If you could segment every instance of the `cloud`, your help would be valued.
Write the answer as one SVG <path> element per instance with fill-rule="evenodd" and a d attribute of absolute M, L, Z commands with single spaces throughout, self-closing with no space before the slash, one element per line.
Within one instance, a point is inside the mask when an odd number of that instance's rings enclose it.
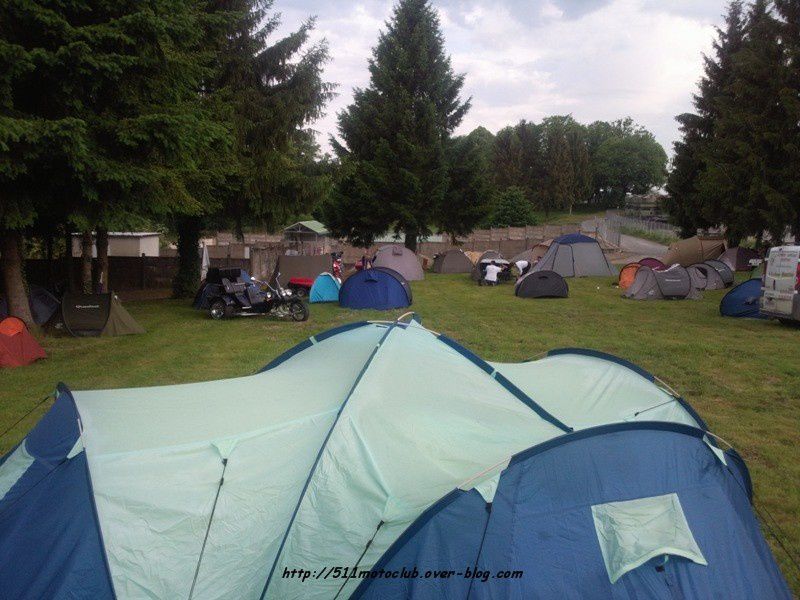
<path fill-rule="evenodd" d="M 630 116 L 655 133 L 668 152 L 678 133 L 674 116 L 691 109 L 691 96 L 702 73 L 702 54 L 710 49 L 714 33 L 713 24 L 721 22 L 725 7 L 724 1 L 692 0 L 441 0 L 433 2 L 441 18 L 447 45 L 455 69 L 466 74 L 465 96 L 472 96 L 472 108 L 458 132 L 466 132 L 481 124 L 493 131 L 522 119 L 538 120 L 547 115 L 571 113 L 578 121 L 609 120 Z M 388 0 L 366 0 L 350 3 L 321 0 L 279 0 L 276 8 L 284 13 L 283 33 L 290 31 L 310 15 L 318 15 L 314 40 L 327 39 L 332 59 L 325 69 L 326 80 L 339 83 L 337 98 L 328 106 L 326 115 L 314 124 L 323 147 L 327 149 L 327 136 L 336 132 L 336 114 L 351 102 L 353 88 L 367 86 L 369 78 L 367 66 L 371 50 L 391 13 L 393 3 Z"/>

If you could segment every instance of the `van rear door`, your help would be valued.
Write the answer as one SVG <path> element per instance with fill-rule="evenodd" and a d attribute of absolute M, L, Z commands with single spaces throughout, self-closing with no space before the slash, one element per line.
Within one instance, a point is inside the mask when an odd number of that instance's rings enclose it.
<path fill-rule="evenodd" d="M 764 292 L 762 298 L 762 310 L 774 315 L 792 317 L 794 295 L 798 292 L 795 289 L 798 265 L 800 258 L 800 246 L 785 246 L 771 249 L 768 257 L 764 282 Z"/>

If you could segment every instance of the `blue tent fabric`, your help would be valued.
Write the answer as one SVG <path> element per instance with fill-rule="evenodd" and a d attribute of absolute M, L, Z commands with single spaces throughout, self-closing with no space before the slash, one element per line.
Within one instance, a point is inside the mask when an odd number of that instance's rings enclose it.
<path fill-rule="evenodd" d="M 43 287 L 32 284 L 29 288 L 29 304 L 34 322 L 39 325 L 43 325 L 47 323 L 59 309 L 59 300 Z M 0 321 L 9 315 L 7 302 L 4 297 L 0 297 Z"/>
<path fill-rule="evenodd" d="M 310 303 L 338 302 L 339 296 L 340 284 L 332 274 L 326 272 L 319 275 L 315 279 L 310 291 L 309 298 Z"/>
<path fill-rule="evenodd" d="M 79 436 L 78 415 L 68 390 L 62 387 L 52 408 L 21 443 L 33 461 L 0 500 L 0 577 L 3 599 L 45 598 L 106 599 L 114 596 L 97 519 L 86 456 L 82 451 L 70 456 Z"/>
<path fill-rule="evenodd" d="M 413 302 L 409 284 L 402 276 L 394 270 L 382 267 L 375 268 L 358 271 L 345 280 L 341 287 L 339 294 L 339 302 L 342 307 L 354 309 L 367 309 L 384 310 L 407 307 Z"/>
<path fill-rule="evenodd" d="M 554 241 L 560 244 L 567 244 L 567 245 L 579 243 L 589 243 L 596 242 L 595 239 L 579 233 L 569 234 L 563 235 L 555 239 Z"/>
<path fill-rule="evenodd" d="M 736 317 L 741 318 L 766 318 L 760 313 L 761 279 L 754 278 L 746 281 L 738 285 L 729 291 L 722 299 L 720 303 L 720 312 L 722 316 Z"/>
<path fill-rule="evenodd" d="M 703 430 L 676 424 L 639 422 L 609 425 L 562 436 L 516 455 L 501 476 L 492 504 L 487 504 L 476 490 L 455 492 L 432 507 L 384 555 L 357 589 L 354 598 L 506 598 L 712 598 L 792 598 L 759 527 L 740 477 L 719 460 L 703 440 Z M 677 556 L 657 556 L 626 573 L 612 584 L 603 559 L 591 511 L 593 505 L 673 494 L 677 494 L 692 534 L 709 565 L 705 566 Z M 423 577 L 426 571 L 455 571 L 449 579 Z M 423 575 L 415 578 L 391 575 L 415 568 Z M 521 577 L 497 576 L 510 571 L 521 571 Z M 465 575 L 467 568 L 482 575 L 476 579 Z"/>

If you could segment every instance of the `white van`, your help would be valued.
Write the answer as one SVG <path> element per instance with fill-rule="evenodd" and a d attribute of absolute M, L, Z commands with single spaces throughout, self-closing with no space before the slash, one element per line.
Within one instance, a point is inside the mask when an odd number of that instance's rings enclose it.
<path fill-rule="evenodd" d="M 779 319 L 783 323 L 800 323 L 800 246 L 782 246 L 771 248 L 766 261 L 762 283 L 763 291 L 760 301 L 760 311 L 766 316 Z"/>

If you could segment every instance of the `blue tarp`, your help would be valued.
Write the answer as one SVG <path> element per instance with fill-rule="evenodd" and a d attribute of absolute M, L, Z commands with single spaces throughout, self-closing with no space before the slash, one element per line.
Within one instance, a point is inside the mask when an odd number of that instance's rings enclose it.
<path fill-rule="evenodd" d="M 309 294 L 309 301 L 313 303 L 334 302 L 338 301 L 339 297 L 340 284 L 332 274 L 328 273 L 321 273 L 314 281 Z"/>
<path fill-rule="evenodd" d="M 356 272 L 345 280 L 341 287 L 339 295 L 339 302 L 341 307 L 356 309 L 369 309 L 384 310 L 407 307 L 412 303 L 411 291 L 408 282 L 397 272 L 387 268 L 377 267 Z"/>
<path fill-rule="evenodd" d="M 720 313 L 724 316 L 746 318 L 765 318 L 760 313 L 759 303 L 761 295 L 761 280 L 756 278 L 745 281 L 729 291 L 723 298 L 720 303 Z"/>
<path fill-rule="evenodd" d="M 3 598 L 59 598 L 102 599 L 114 597 L 97 520 L 85 452 L 72 450 L 79 438 L 78 416 L 69 392 L 63 388 L 52 408 L 16 449 L 25 454 L 30 462 L 0 500 L 0 579 Z"/>
<path fill-rule="evenodd" d="M 686 426 L 648 422 L 608 425 L 560 437 L 518 454 L 502 474 L 492 503 L 487 503 L 477 491 L 454 491 L 415 522 L 372 569 L 373 578 L 364 579 L 353 598 L 615 598 L 792 598 L 755 518 L 737 461 L 729 460 L 726 467 L 703 440 L 703 431 Z M 677 495 L 691 533 L 708 564 L 702 565 L 677 555 L 660 555 L 628 571 L 613 584 L 604 560 L 591 506 L 670 495 Z M 403 570 L 420 572 L 420 577 L 392 577 Z M 467 568 L 482 575 L 477 578 L 466 576 Z M 439 571 L 439 577 L 424 577 L 427 572 Z M 440 574 L 449 570 L 455 574 L 443 579 Z"/>

